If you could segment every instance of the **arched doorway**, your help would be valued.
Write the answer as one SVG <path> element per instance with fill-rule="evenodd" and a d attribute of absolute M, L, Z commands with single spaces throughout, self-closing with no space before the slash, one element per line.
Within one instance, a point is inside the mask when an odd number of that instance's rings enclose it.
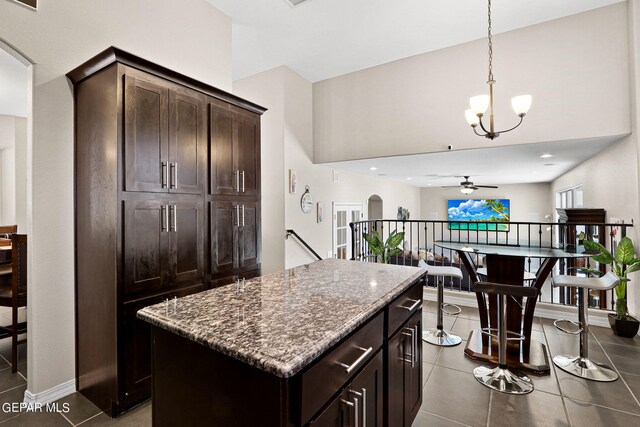
<path fill-rule="evenodd" d="M 368 200 L 368 220 L 374 220 L 383 219 L 383 202 L 380 196 L 375 194 L 370 196 Z"/>

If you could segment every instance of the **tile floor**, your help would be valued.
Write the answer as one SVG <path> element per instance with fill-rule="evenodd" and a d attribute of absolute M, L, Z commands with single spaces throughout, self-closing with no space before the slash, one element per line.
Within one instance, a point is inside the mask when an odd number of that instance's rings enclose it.
<path fill-rule="evenodd" d="M 476 363 L 463 356 L 464 343 L 454 348 L 439 348 L 423 342 L 424 384 L 423 405 L 412 427 L 439 426 L 576 426 L 640 426 L 640 338 L 626 339 L 617 337 L 607 328 L 591 327 L 590 350 L 593 359 L 613 366 L 621 373 L 621 379 L 611 383 L 600 383 L 583 380 L 553 368 L 550 376 L 532 376 L 536 390 L 527 396 L 511 396 L 492 391 L 478 384 L 471 373 Z M 20 346 L 19 372 L 12 375 L 8 361 L 10 354 L 10 340 L 1 340 L 0 345 L 0 424 L 10 426 L 151 426 L 151 404 L 147 402 L 113 420 L 108 417 L 81 395 L 75 393 L 60 400 L 58 404 L 68 403 L 69 411 L 65 413 L 29 413 L 15 414 L 3 412 L 2 403 L 21 402 L 26 388 L 26 346 Z M 551 320 L 537 318 L 534 324 L 534 337 L 546 344 L 551 354 L 578 352 L 578 337 L 564 334 L 556 330 Z M 457 317 L 445 317 L 445 326 L 466 339 L 470 330 L 480 327 L 475 309 L 463 308 L 463 312 Z M 435 303 L 425 303 L 423 317 L 426 325 L 435 325 Z"/>

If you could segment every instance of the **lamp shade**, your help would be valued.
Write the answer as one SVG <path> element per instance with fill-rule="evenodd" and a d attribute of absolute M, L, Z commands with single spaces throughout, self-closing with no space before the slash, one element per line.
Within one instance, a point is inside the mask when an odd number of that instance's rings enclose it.
<path fill-rule="evenodd" d="M 470 108 L 476 115 L 480 114 L 484 114 L 487 110 L 489 106 L 490 99 L 488 95 L 479 95 L 470 98 Z"/>
<path fill-rule="evenodd" d="M 525 115 L 529 110 L 531 106 L 532 100 L 532 95 L 523 95 L 512 98 L 511 104 L 512 102 L 512 107 L 514 111 L 517 115 Z"/>
<path fill-rule="evenodd" d="M 479 121 L 478 117 L 471 109 L 467 109 L 465 112 L 465 116 L 467 121 L 469 125 L 474 126 L 478 125 Z"/>
<path fill-rule="evenodd" d="M 460 189 L 461 193 L 465 194 L 469 194 L 473 192 L 474 191 L 473 188 L 468 187 L 464 187 Z"/>

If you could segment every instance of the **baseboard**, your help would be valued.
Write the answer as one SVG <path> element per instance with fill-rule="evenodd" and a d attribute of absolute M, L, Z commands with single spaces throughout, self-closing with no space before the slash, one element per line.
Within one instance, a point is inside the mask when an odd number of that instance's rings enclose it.
<path fill-rule="evenodd" d="M 76 392 L 76 380 L 73 379 L 38 393 L 33 393 L 28 390 L 25 391 L 24 398 L 24 403 L 30 404 L 35 403 L 40 403 L 44 404 L 53 402 L 61 398 Z"/>
<path fill-rule="evenodd" d="M 577 307 L 540 302 L 536 303 L 535 316 L 556 320 L 559 319 L 565 319 L 577 321 L 578 317 L 577 311 Z M 477 300 L 475 294 L 455 291 L 449 291 L 445 290 L 445 302 L 461 306 L 477 308 Z M 588 309 L 589 325 L 604 327 L 609 327 L 607 315 L 610 311 L 604 310 Z M 425 300 L 432 301 L 436 301 L 436 288 L 426 288 L 425 286 L 423 296 Z"/>

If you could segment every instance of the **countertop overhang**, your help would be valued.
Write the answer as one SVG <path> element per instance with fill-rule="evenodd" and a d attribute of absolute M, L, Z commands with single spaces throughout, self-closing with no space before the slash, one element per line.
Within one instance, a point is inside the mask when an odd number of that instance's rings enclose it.
<path fill-rule="evenodd" d="M 406 290 L 426 272 L 422 269 L 414 267 L 329 259 L 248 280 L 241 286 L 233 284 L 144 308 L 136 313 L 140 319 L 282 378 L 292 377 Z"/>

